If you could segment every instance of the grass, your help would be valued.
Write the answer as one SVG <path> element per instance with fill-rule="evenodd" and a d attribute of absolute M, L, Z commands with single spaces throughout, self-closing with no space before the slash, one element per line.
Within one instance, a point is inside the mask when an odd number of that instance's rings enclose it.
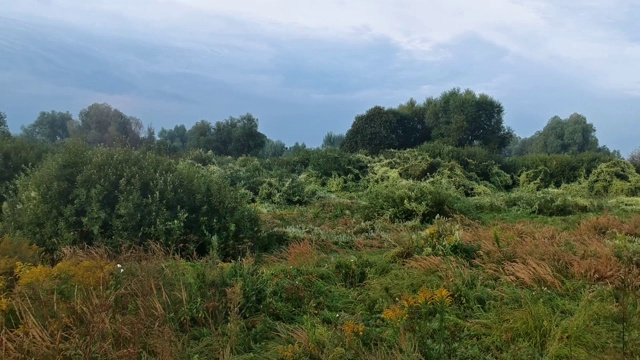
<path fill-rule="evenodd" d="M 115 254 L 99 249 L 67 249 L 59 265 L 38 264 L 38 249 L 4 238 L 0 244 L 2 271 L 0 309 L 1 323 L 0 352 L 3 359 L 43 358 L 158 359 L 356 359 L 513 359 L 528 358 L 569 359 L 632 359 L 640 357 L 640 287 L 638 266 L 640 217 L 627 214 L 581 214 L 559 217 L 486 214 L 479 219 L 437 219 L 434 224 L 394 223 L 384 219 L 366 220 L 359 217 L 356 202 L 338 199 L 322 200 L 303 207 L 271 207 L 260 214 L 265 228 L 286 233 L 290 242 L 275 252 L 234 262 L 221 262 L 214 256 L 187 261 L 159 249 Z M 446 301 L 434 301 L 438 290 Z"/>

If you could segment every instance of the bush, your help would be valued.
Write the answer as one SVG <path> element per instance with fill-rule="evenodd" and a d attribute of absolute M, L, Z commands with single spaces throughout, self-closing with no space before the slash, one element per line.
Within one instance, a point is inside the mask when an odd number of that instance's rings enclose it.
<path fill-rule="evenodd" d="M 585 200 L 581 198 L 570 197 L 559 190 L 544 189 L 536 192 L 520 191 L 513 192 L 506 196 L 505 201 L 506 206 L 527 214 L 546 216 L 567 216 L 582 213 L 592 212 L 599 209 L 599 204 L 596 202 Z"/>
<path fill-rule="evenodd" d="M 303 205 L 308 203 L 313 198 L 313 194 L 307 190 L 304 183 L 297 177 L 290 177 L 287 179 L 269 179 L 264 182 L 260 188 L 258 198 L 262 201 L 268 202 L 279 205 Z"/>
<path fill-rule="evenodd" d="M 170 159 L 126 149 L 100 149 L 92 150 L 81 144 L 72 144 L 17 181 L 17 193 L 5 207 L 7 212 L 3 225 L 11 234 L 28 239 L 49 252 L 53 252 L 67 245 L 102 245 L 115 250 L 132 245 L 146 245 L 150 242 L 160 242 L 168 249 L 184 254 L 192 253 L 205 254 L 216 247 L 222 257 L 237 257 L 251 247 L 251 241 L 258 232 L 258 218 L 256 213 L 246 206 L 247 195 L 230 186 L 220 172 L 213 168 L 205 168 L 189 162 L 175 162 Z"/>
<path fill-rule="evenodd" d="M 310 153 L 310 157 L 309 170 L 318 174 L 324 180 L 331 178 L 332 176 L 345 177 L 349 177 L 356 181 L 358 181 L 368 174 L 368 163 L 365 157 L 351 154 L 335 149 L 331 149 L 313 150 Z"/>
<path fill-rule="evenodd" d="M 510 157 L 506 159 L 504 166 L 505 171 L 514 177 L 529 183 L 536 180 L 538 188 L 559 187 L 565 184 L 572 183 L 587 177 L 601 164 L 611 161 L 615 159 L 613 155 L 605 153 L 598 153 L 588 152 L 583 154 L 573 155 L 560 154 L 552 155 L 540 154 Z M 526 174 L 524 178 L 521 175 Z"/>
<path fill-rule="evenodd" d="M 589 194 L 596 196 L 640 196 L 640 175 L 637 174 L 633 165 L 626 161 L 622 160 L 615 160 L 610 162 L 602 164 L 591 174 L 587 180 L 586 184 Z"/>
<path fill-rule="evenodd" d="M 467 201 L 457 189 L 447 180 L 440 178 L 436 178 L 425 182 L 421 182 L 402 180 L 391 180 L 372 185 L 365 193 L 365 203 L 363 212 L 368 219 L 381 216 L 393 221 L 406 221 L 417 220 L 424 223 L 429 222 L 438 215 L 447 216 L 465 212 Z"/>

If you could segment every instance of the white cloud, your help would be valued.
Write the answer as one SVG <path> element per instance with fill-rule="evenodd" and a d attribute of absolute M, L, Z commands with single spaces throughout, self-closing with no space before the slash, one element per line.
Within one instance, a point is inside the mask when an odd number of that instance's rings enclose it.
<path fill-rule="evenodd" d="M 636 71 L 640 58 L 640 44 L 631 40 L 631 35 L 615 25 L 628 20 L 630 9 L 638 6 L 631 0 L 589 0 L 577 2 L 566 2 L 547 0 L 490 0 L 480 1 L 460 0 L 438 1 L 328 0 L 317 2 L 294 0 L 247 0 L 225 1 L 190 0 L 113 0 L 106 2 L 71 0 L 40 1 L 32 0 L 7 1 L 2 5 L 5 16 L 28 20 L 32 19 L 47 20 L 85 31 L 171 44 L 238 59 L 237 52 L 260 54 L 246 61 L 259 63 L 258 69 L 268 66 L 273 50 L 265 39 L 320 39 L 344 42 L 365 42 L 375 39 L 385 39 L 397 45 L 405 55 L 431 61 L 447 60 L 446 45 L 463 36 L 477 36 L 509 51 L 513 59 L 524 58 L 586 79 L 587 84 L 620 93 L 640 95 L 640 72 Z"/>

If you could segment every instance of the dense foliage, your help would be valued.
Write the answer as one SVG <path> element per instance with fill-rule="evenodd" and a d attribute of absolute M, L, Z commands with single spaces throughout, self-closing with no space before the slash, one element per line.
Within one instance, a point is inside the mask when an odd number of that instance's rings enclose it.
<path fill-rule="evenodd" d="M 81 112 L 79 121 L 62 112 L 44 112 L 18 135 L 10 134 L 3 113 L 0 119 L 0 358 L 196 359 L 200 358 L 277 359 L 567 359 L 638 358 L 640 354 L 640 197 L 639 157 L 636 151 L 626 160 L 598 145 L 593 126 L 576 113 L 568 119 L 555 118 L 531 139 L 518 139 L 502 122 L 503 106 L 487 95 L 454 89 L 420 103 L 412 99 L 396 108 L 375 107 L 358 116 L 345 136 L 328 132 L 320 149 L 269 139 L 258 130 L 258 121 L 250 114 L 213 123 L 206 120 L 159 131 L 159 140 L 150 128 L 143 136 L 141 122 L 106 104 L 93 104 Z M 534 144 L 536 150 L 514 151 Z"/>
<path fill-rule="evenodd" d="M 102 245 L 115 250 L 125 245 L 141 246 L 152 242 L 159 242 L 169 249 L 188 254 L 192 252 L 205 255 L 213 248 L 223 257 L 236 257 L 243 254 L 258 234 L 257 215 L 247 207 L 244 194 L 231 187 L 217 168 L 204 168 L 188 162 L 177 163 L 167 158 L 126 149 L 91 149 L 73 141 L 16 182 L 16 194 L 4 205 L 5 229 L 12 237 L 28 239 L 49 252 L 71 245 Z"/>
<path fill-rule="evenodd" d="M 395 109 L 386 109 L 380 106 L 377 106 L 370 109 L 364 114 L 356 116 L 353 125 L 347 132 L 344 140 L 340 145 L 343 150 L 351 152 L 364 151 L 374 155 L 384 150 L 391 149 L 404 149 L 414 147 L 421 144 L 427 140 L 426 124 L 423 119 L 416 118 L 408 115 Z"/>

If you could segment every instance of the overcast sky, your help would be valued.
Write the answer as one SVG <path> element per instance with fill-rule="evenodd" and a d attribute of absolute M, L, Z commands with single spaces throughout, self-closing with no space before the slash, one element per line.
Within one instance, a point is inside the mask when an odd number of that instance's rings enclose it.
<path fill-rule="evenodd" d="M 106 102 L 158 129 L 183 123 L 189 127 L 200 119 L 216 121 L 250 112 L 260 120 L 260 129 L 270 137 L 292 145 L 296 140 L 317 147 L 327 131 L 346 132 L 356 115 L 375 105 L 394 106 L 413 97 L 420 101 L 456 86 L 486 93 L 501 101 L 506 109 L 505 122 L 521 136 L 528 136 L 541 129 L 552 116 L 568 117 L 573 112 L 583 113 L 596 127 L 600 143 L 627 154 L 640 145 L 640 13 L 639 0 L 588 0 L 576 1 L 544 0 L 412 0 L 334 0 L 314 1 L 292 0 L 243 0 L 227 1 L 187 0 L 119 0 L 101 1 L 67 0 L 0 0 L 0 110 L 7 114 L 11 129 L 17 133 L 22 125 L 32 122 L 42 110 L 71 111 L 74 115 L 93 102 Z"/>

